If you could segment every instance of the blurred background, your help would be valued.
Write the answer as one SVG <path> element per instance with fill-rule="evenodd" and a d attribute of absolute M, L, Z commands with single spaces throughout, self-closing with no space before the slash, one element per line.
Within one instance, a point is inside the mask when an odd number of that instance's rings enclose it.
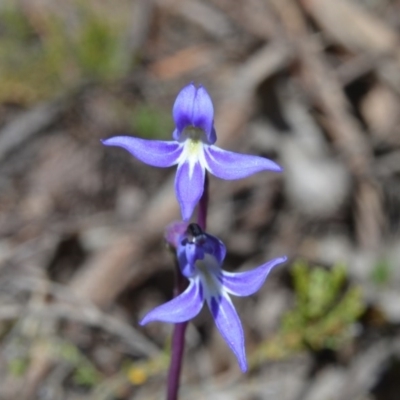
<path fill-rule="evenodd" d="M 99 139 L 121 134 L 168 140 L 174 127 L 170 111 L 178 91 L 190 81 L 204 85 L 212 96 L 216 112 L 217 145 L 230 150 L 272 158 L 284 166 L 284 174 L 261 173 L 244 180 L 227 182 L 210 177 L 209 232 L 220 237 L 229 248 L 224 267 L 232 271 L 251 269 L 273 257 L 289 254 L 290 262 L 275 269 L 262 289 L 250 298 L 233 299 L 244 324 L 250 372 L 242 376 L 235 359 L 217 331 L 206 308 L 188 327 L 181 399 L 300 400 L 399 400 L 400 384 L 400 1 L 392 0 L 184 0 L 0 0 L 0 399 L 99 400 L 164 399 L 172 325 L 156 323 L 140 328 L 137 321 L 153 307 L 172 298 L 173 260 L 163 244 L 164 227 L 180 216 L 173 189 L 174 169 L 157 169 L 143 165 L 122 149 L 102 147 Z"/>

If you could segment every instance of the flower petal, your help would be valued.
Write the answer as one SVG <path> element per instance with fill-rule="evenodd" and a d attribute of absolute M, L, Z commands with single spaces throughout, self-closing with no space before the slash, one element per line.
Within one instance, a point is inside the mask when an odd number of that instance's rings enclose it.
<path fill-rule="evenodd" d="M 197 260 L 202 260 L 204 257 L 204 250 L 202 247 L 195 244 L 190 243 L 185 246 L 186 258 L 189 264 L 194 265 Z"/>
<path fill-rule="evenodd" d="M 148 140 L 127 136 L 117 136 L 102 141 L 103 144 L 109 146 L 116 146 L 121 147 L 127 150 L 135 157 L 141 161 L 152 166 L 159 167 L 168 167 L 177 164 L 180 156 L 183 150 L 183 145 L 174 141 L 168 141 Z"/>
<path fill-rule="evenodd" d="M 216 134 L 213 126 L 214 122 L 214 110 L 211 98 L 206 90 L 202 85 L 197 90 L 193 105 L 193 112 L 192 121 L 194 126 L 202 129 L 205 133 L 208 139 L 209 144 L 215 143 L 216 139 Z"/>
<path fill-rule="evenodd" d="M 246 372 L 247 368 L 247 364 L 245 351 L 244 336 L 240 319 L 229 297 L 227 296 L 221 296 L 220 300 L 214 297 L 209 300 L 209 304 L 210 310 L 214 318 L 216 325 L 222 336 L 229 346 L 237 358 L 242 372 Z"/>
<path fill-rule="evenodd" d="M 141 326 L 153 321 L 159 321 L 173 323 L 178 323 L 187 321 L 195 317 L 200 311 L 203 305 L 204 300 L 203 298 L 202 289 L 199 280 L 193 279 L 186 290 L 180 295 L 168 302 L 152 310 L 144 317 L 140 323 Z"/>
<path fill-rule="evenodd" d="M 261 171 L 268 170 L 279 172 L 283 169 L 273 161 L 263 157 L 243 154 L 223 150 L 215 146 L 204 146 L 204 153 L 206 164 L 206 168 L 214 175 L 222 179 L 228 180 L 232 180 L 244 178 Z"/>
<path fill-rule="evenodd" d="M 182 217 L 185 221 L 189 220 L 193 213 L 194 209 L 202 196 L 204 189 L 205 171 L 202 165 L 198 162 L 193 163 L 192 165 L 187 161 L 178 166 L 175 181 L 175 187 L 176 193 L 181 210 Z"/>
<path fill-rule="evenodd" d="M 226 255 L 226 247 L 223 242 L 216 237 L 212 235 L 206 233 L 205 235 L 207 239 L 203 245 L 204 249 L 205 252 L 210 254 L 214 256 L 217 260 L 220 265 L 221 265 Z"/>
<path fill-rule="evenodd" d="M 250 271 L 234 273 L 222 271 L 223 279 L 223 285 L 227 292 L 236 296 L 248 296 L 258 291 L 264 282 L 271 270 L 277 265 L 287 261 L 287 257 L 282 257 L 276 258 Z"/>
<path fill-rule="evenodd" d="M 182 132 L 185 127 L 192 125 L 193 107 L 194 102 L 196 94 L 196 89 L 195 84 L 191 83 L 180 91 L 175 101 L 173 108 L 173 118 L 179 134 Z"/>
<path fill-rule="evenodd" d="M 187 251 L 186 247 L 189 245 L 185 242 L 184 246 L 181 240 L 181 242 L 178 246 L 177 251 L 177 257 L 181 272 L 185 277 L 189 278 L 193 276 L 196 270 L 195 267 L 194 263 L 190 263 L 188 260 L 187 255 Z"/>
<path fill-rule="evenodd" d="M 200 248 L 194 244 L 188 243 L 186 242 L 183 246 L 182 244 L 178 247 L 177 252 L 178 262 L 182 273 L 185 277 L 190 278 L 194 275 L 196 271 L 195 262 L 199 259 L 204 259 L 204 252 L 202 248 Z"/>

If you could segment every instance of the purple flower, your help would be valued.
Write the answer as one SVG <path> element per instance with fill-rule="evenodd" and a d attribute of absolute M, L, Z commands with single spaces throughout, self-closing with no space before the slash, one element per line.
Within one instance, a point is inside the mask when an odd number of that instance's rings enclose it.
<path fill-rule="evenodd" d="M 286 257 L 276 258 L 250 271 L 234 273 L 223 271 L 221 266 L 226 254 L 225 245 L 217 238 L 202 231 L 198 224 L 190 224 L 185 234 L 181 236 L 180 242 L 177 249 L 177 253 L 179 264 L 182 274 L 188 278 L 189 284 L 186 290 L 176 298 L 154 309 L 147 314 L 139 324 L 143 325 L 153 321 L 160 321 L 172 323 L 178 323 L 190 320 L 198 314 L 206 301 L 219 331 L 237 358 L 242 372 L 247 371 L 247 364 L 245 352 L 243 329 L 239 318 L 229 296 L 248 296 L 259 290 L 273 267 L 286 261 Z"/>
<path fill-rule="evenodd" d="M 204 188 L 205 170 L 222 179 L 231 180 L 244 178 L 262 170 L 281 171 L 281 167 L 273 161 L 262 157 L 235 153 L 223 150 L 214 145 L 216 141 L 216 133 L 214 127 L 214 111 L 211 99 L 205 88 L 201 86 L 197 88 L 192 83 L 180 90 L 173 107 L 173 116 L 176 127 L 173 133 L 173 141 L 148 140 L 127 136 L 118 136 L 103 140 L 103 144 L 111 146 L 118 146 L 124 148 L 141 161 L 152 166 L 163 167 L 178 165 L 175 181 L 175 187 L 177 198 L 181 208 L 182 217 L 185 221 L 189 220 L 196 205 L 202 196 Z"/>

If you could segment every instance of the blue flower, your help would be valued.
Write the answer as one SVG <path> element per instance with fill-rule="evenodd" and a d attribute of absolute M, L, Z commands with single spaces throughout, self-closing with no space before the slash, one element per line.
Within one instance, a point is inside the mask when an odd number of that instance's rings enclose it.
<path fill-rule="evenodd" d="M 250 271 L 234 273 L 222 270 L 221 266 L 226 254 L 225 245 L 217 238 L 202 231 L 198 224 L 190 224 L 185 234 L 181 236 L 177 251 L 178 260 L 181 272 L 190 281 L 187 289 L 177 297 L 149 312 L 139 324 L 143 325 L 153 321 L 160 321 L 172 323 L 180 323 L 194 318 L 200 311 L 206 301 L 219 331 L 237 358 L 240 368 L 244 373 L 247 369 L 247 364 L 245 352 L 243 329 L 239 318 L 229 296 L 248 296 L 259 290 L 273 267 L 286 261 L 286 257 L 276 258 Z"/>
<path fill-rule="evenodd" d="M 203 193 L 206 170 L 217 177 L 227 180 L 242 179 L 262 170 L 281 171 L 281 167 L 271 160 L 259 156 L 245 155 L 223 150 L 214 145 L 216 141 L 216 133 L 214 127 L 214 108 L 210 97 L 205 88 L 201 86 L 197 88 L 192 83 L 180 90 L 173 107 L 173 116 L 176 127 L 173 133 L 173 141 L 148 140 L 127 136 L 118 136 L 103 140 L 103 144 L 110 146 L 118 146 L 124 148 L 141 161 L 152 166 L 163 167 L 178 166 L 175 181 L 175 189 L 178 201 L 181 208 L 182 217 L 185 221 L 189 220 L 195 208 Z"/>

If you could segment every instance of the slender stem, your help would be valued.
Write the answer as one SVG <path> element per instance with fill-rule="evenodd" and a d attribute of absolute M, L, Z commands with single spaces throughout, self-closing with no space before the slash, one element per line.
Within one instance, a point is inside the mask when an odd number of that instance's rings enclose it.
<path fill-rule="evenodd" d="M 172 338 L 171 351 L 171 357 L 168 380 L 167 400 L 177 400 L 178 396 L 179 385 L 185 341 L 185 333 L 188 322 L 184 322 L 175 324 Z M 184 291 L 187 281 L 181 273 L 178 266 L 176 273 L 176 284 L 174 290 L 174 298 Z"/>
<path fill-rule="evenodd" d="M 188 322 L 175 324 L 172 338 L 171 351 L 171 358 L 168 377 L 167 400 L 178 400 L 178 395 L 180 378 L 185 341 L 185 333 Z M 204 185 L 204 191 L 199 203 L 197 222 L 200 227 L 204 230 L 206 229 L 206 224 L 208 205 L 208 177 L 206 174 Z M 180 295 L 185 289 L 187 285 L 187 280 L 181 273 L 178 263 L 176 261 L 176 281 L 174 291 L 174 297 Z"/>

